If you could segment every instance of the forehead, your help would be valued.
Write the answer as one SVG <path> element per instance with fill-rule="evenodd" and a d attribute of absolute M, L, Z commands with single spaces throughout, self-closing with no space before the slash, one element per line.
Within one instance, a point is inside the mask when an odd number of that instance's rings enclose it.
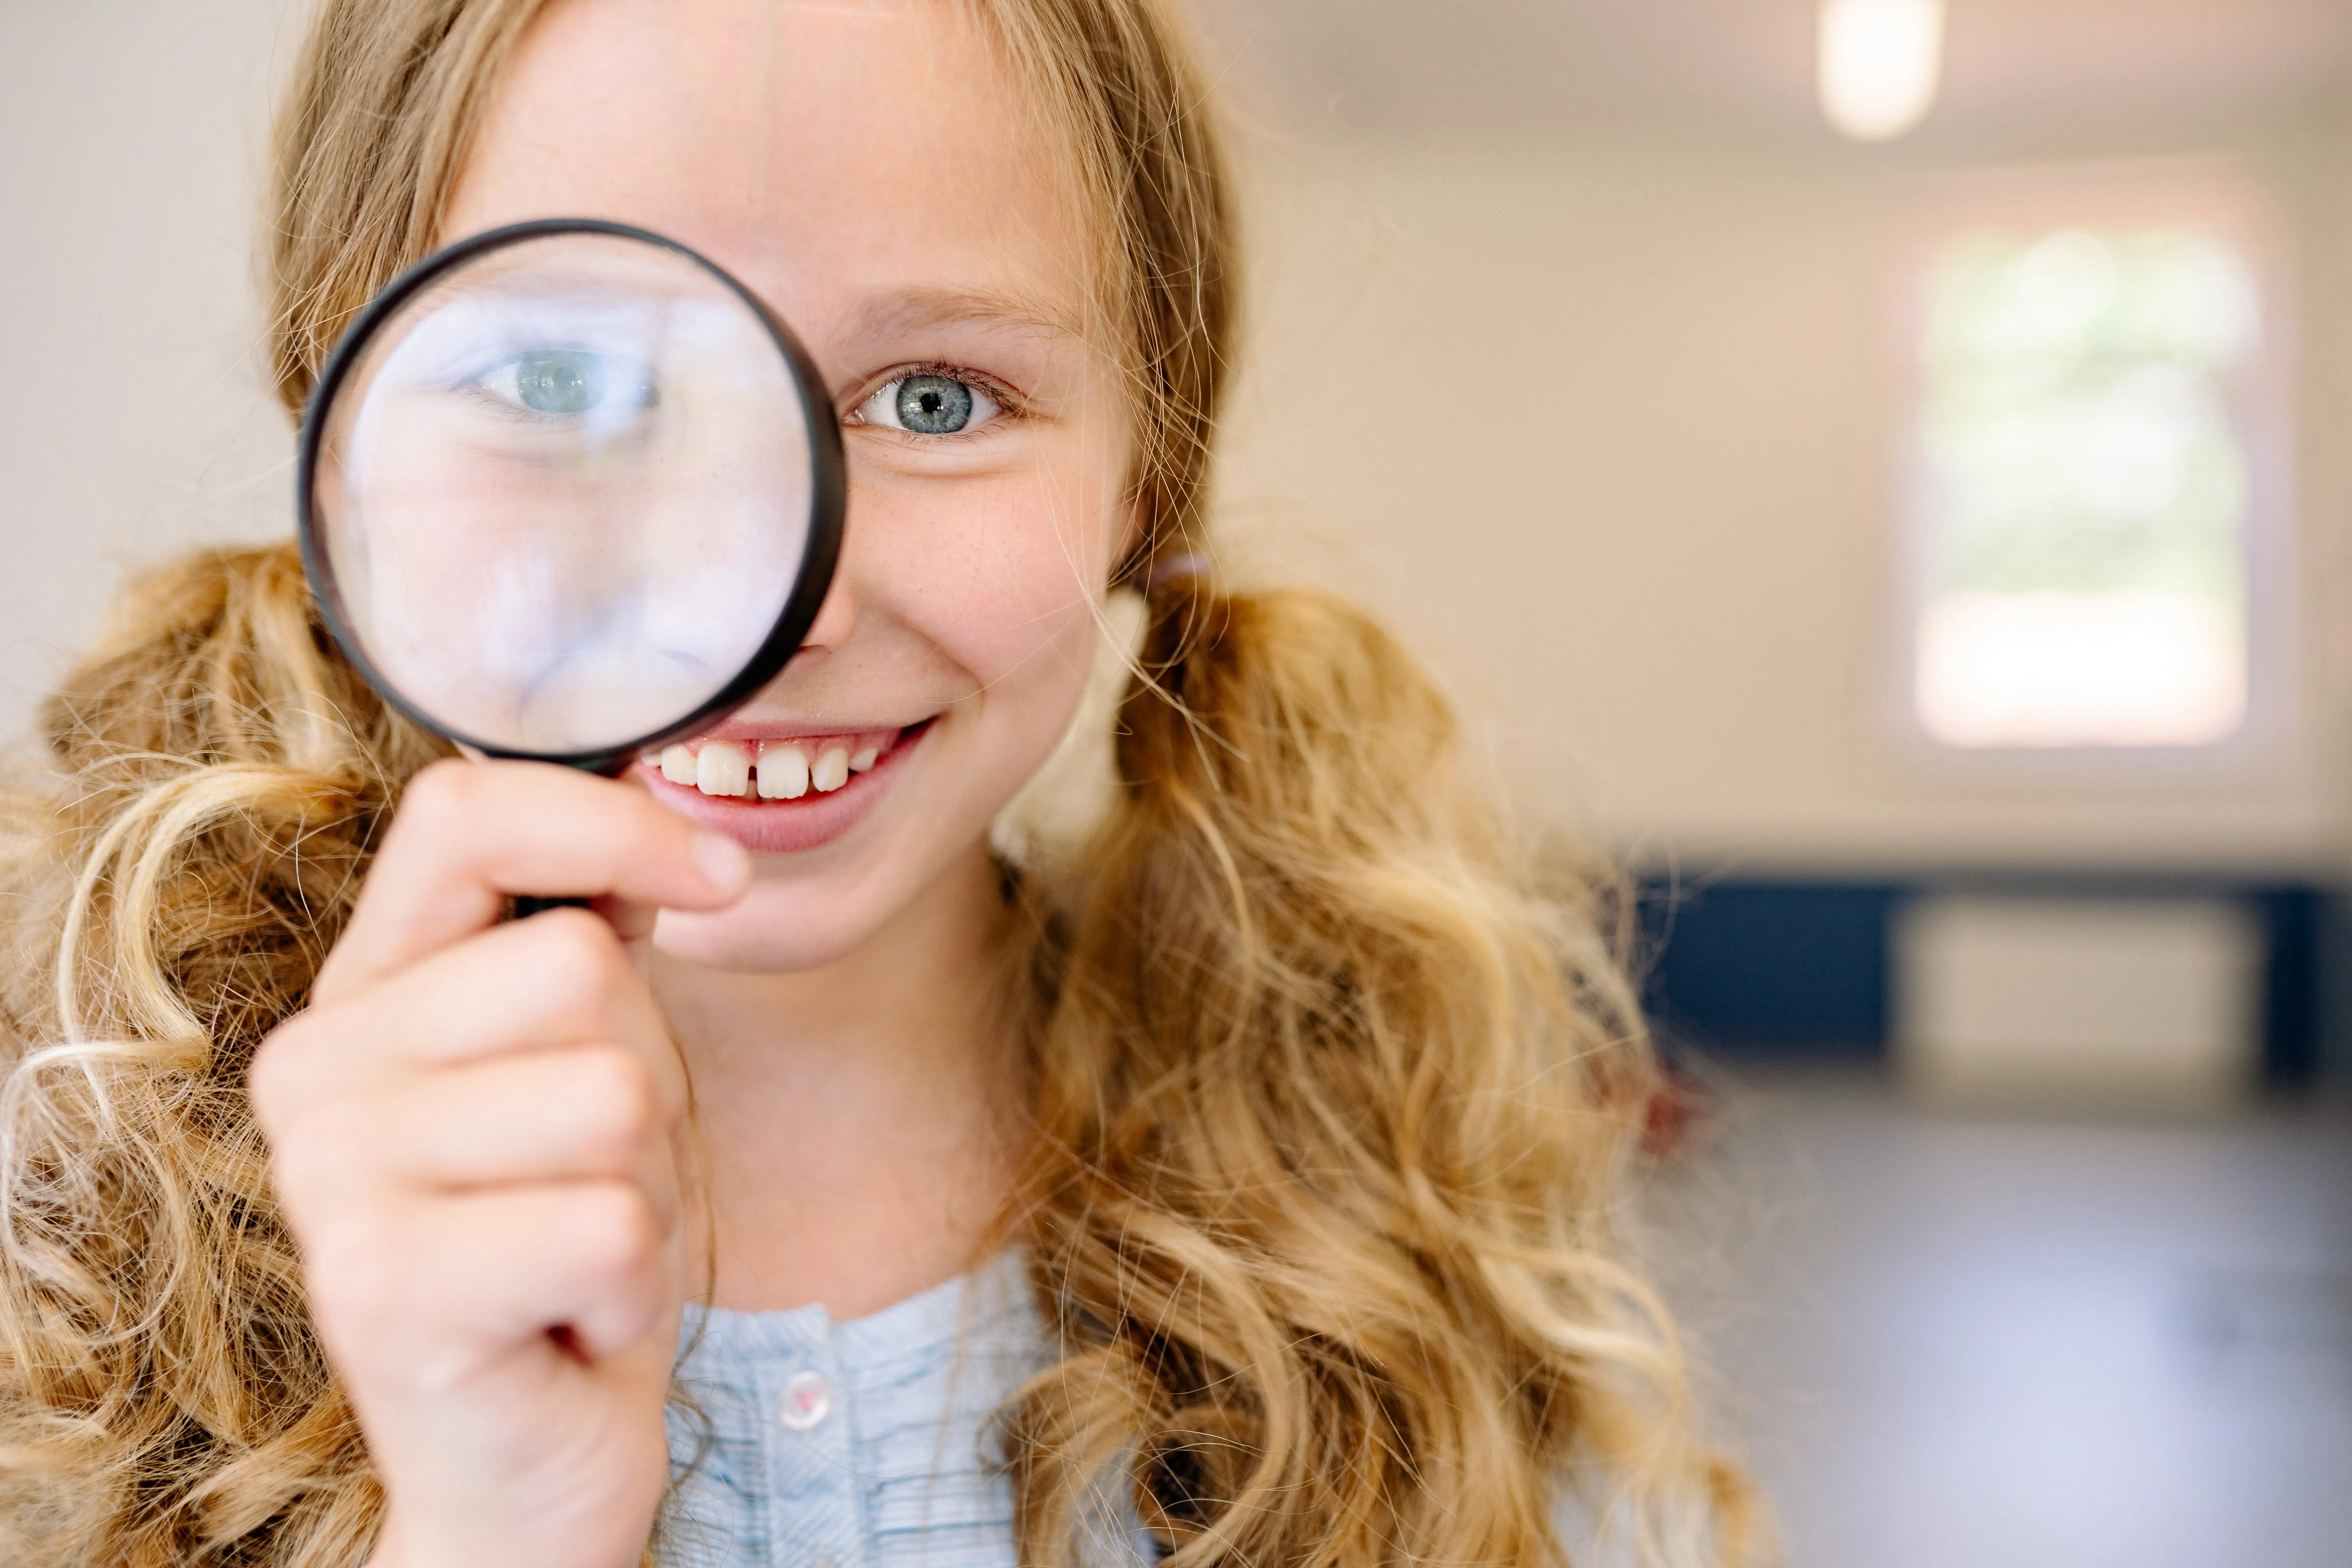
<path fill-rule="evenodd" d="M 898 292 L 948 292 L 1033 301 L 1042 319 L 1063 324 L 1081 320 L 1086 247 L 1076 204 L 1057 172 L 1068 162 L 1024 107 L 1024 96 L 967 7 L 942 0 L 554 0 L 533 25 L 508 66 L 473 144 L 444 228 L 448 238 L 530 216 L 607 217 L 656 229 L 707 251 L 786 310 L 872 310 Z"/>

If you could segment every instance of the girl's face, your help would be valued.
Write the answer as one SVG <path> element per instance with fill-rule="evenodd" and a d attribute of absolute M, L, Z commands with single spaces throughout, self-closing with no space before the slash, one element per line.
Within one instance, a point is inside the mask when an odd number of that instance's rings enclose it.
<path fill-rule="evenodd" d="M 747 899 L 722 916 L 662 914 L 656 942 L 688 961 L 751 971 L 808 968 L 851 952 L 982 844 L 989 822 L 1052 752 L 1082 693 L 1108 567 L 1128 535 L 1129 414 L 1113 363 L 1087 338 L 1091 252 L 1085 218 L 1055 171 L 1066 163 L 962 8 L 929 0 L 555 0 L 512 58 L 474 144 L 445 227 L 448 238 L 531 217 L 591 216 L 630 222 L 678 238 L 731 270 L 797 331 L 824 374 L 843 421 L 850 479 L 846 544 L 830 595 L 803 653 L 751 704 L 668 759 L 642 761 L 632 777 L 680 812 L 733 835 L 753 851 L 758 876 Z"/>

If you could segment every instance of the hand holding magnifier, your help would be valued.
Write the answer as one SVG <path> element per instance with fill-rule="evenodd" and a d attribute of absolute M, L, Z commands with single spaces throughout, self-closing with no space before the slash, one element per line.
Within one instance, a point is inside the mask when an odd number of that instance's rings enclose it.
<path fill-rule="evenodd" d="M 824 599 L 841 542 L 845 492 L 839 429 L 821 380 L 791 332 L 741 284 L 693 251 L 652 233 L 597 220 L 558 219 L 499 228 L 442 250 L 400 277 L 362 314 L 323 369 L 303 417 L 297 506 L 306 569 L 330 629 L 353 664 L 400 712 L 458 743 L 492 757 L 548 761 L 615 776 L 641 751 L 703 730 L 771 681 L 798 649 Z"/>

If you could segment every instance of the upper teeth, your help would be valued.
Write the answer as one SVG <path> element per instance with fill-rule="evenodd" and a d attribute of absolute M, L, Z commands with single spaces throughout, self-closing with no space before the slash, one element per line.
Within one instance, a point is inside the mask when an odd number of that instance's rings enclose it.
<path fill-rule="evenodd" d="M 849 753 L 845 746 L 834 745 L 826 748 L 817 759 L 812 771 L 812 783 L 818 791 L 827 793 L 840 789 L 845 784 L 849 774 Z"/>
<path fill-rule="evenodd" d="M 701 793 L 712 796 L 740 797 L 748 793 L 751 782 L 751 758 L 740 747 L 727 742 L 711 742 L 704 743 L 697 757 L 696 784 Z"/>
<path fill-rule="evenodd" d="M 761 797 L 770 799 L 796 799 L 806 794 L 810 773 L 808 759 L 800 746 L 788 742 L 762 742 L 760 749 L 758 788 Z"/>
<path fill-rule="evenodd" d="M 762 799 L 799 799 L 812 787 L 823 794 L 842 789 L 852 773 L 870 771 L 878 762 L 881 748 L 868 745 L 852 752 L 846 744 L 826 744 L 812 763 L 806 744 L 795 742 L 758 742 L 755 781 L 753 752 L 732 742 L 709 741 L 696 749 L 678 743 L 667 747 L 657 758 L 662 776 L 674 784 L 694 786 L 708 796 L 740 797 L 755 793 Z"/>

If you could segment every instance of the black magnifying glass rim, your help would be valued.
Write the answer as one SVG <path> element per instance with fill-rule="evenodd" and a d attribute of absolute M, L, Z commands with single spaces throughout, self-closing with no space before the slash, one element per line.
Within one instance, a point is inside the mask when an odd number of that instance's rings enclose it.
<path fill-rule="evenodd" d="M 775 677 L 800 648 L 828 592 L 841 547 L 846 508 L 845 466 L 838 421 L 815 364 L 794 335 L 756 294 L 715 262 L 674 239 L 640 227 L 602 219 L 550 217 L 501 226 L 459 240 L 420 260 L 389 283 L 353 321 L 331 354 L 306 401 L 300 429 L 296 479 L 298 535 L 306 574 L 325 625 L 346 658 L 381 697 L 404 716 L 432 732 L 495 758 L 547 762 L 600 773 L 617 773 L 639 752 L 697 731 L 748 700 Z M 793 588 L 764 640 L 740 671 L 692 712 L 624 743 L 565 753 L 518 751 L 454 731 L 417 708 L 376 668 L 352 627 L 321 542 L 315 488 L 327 410 L 379 329 L 423 289 L 455 269 L 488 253 L 538 238 L 567 235 L 604 236 L 649 244 L 692 261 L 731 290 L 762 323 L 791 371 L 801 396 L 813 473 L 806 548 Z"/>

